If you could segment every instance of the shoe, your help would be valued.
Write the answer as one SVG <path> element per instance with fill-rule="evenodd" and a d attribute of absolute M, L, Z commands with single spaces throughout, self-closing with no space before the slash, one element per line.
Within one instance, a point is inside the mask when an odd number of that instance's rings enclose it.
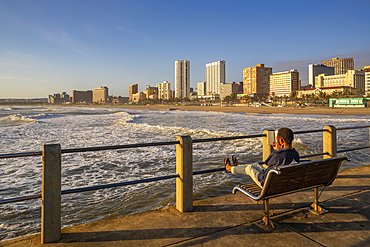
<path fill-rule="evenodd" d="M 234 156 L 232 156 L 232 159 L 234 166 L 239 166 L 239 164 L 236 157 Z"/>
<path fill-rule="evenodd" d="M 226 173 L 230 173 L 232 171 L 228 171 L 226 167 L 228 166 L 226 165 L 230 165 L 231 167 L 230 161 L 228 157 L 227 156 L 224 160 L 225 167 L 225 171 Z"/>

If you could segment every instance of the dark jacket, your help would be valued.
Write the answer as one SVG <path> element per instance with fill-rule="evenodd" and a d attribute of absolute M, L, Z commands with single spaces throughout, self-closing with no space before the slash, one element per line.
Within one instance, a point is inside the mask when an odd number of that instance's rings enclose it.
<path fill-rule="evenodd" d="M 294 148 L 290 149 L 284 148 L 282 148 L 277 151 L 275 149 L 264 162 L 268 167 L 268 168 L 259 173 L 258 179 L 263 187 L 265 181 L 267 177 L 268 172 L 275 167 L 289 165 L 293 160 L 298 163 L 299 161 L 299 155 L 297 151 Z"/>

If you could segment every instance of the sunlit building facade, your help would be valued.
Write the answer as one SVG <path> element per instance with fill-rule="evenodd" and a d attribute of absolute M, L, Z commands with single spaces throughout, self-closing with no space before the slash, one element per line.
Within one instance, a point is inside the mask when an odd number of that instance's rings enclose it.
<path fill-rule="evenodd" d="M 268 96 L 269 94 L 270 75 L 272 75 L 272 68 L 266 67 L 264 67 L 264 64 L 257 64 L 256 66 L 243 69 L 243 84 L 244 94 L 255 97 L 256 96 Z"/>
<path fill-rule="evenodd" d="M 347 73 L 339 75 L 328 75 L 322 74 L 318 75 L 315 79 L 315 82 L 316 88 L 328 87 L 347 86 L 355 88 L 359 91 L 365 92 L 365 71 L 353 70 L 348 70 Z"/>
<path fill-rule="evenodd" d="M 285 96 L 283 95 L 289 96 L 292 91 L 296 91 L 300 89 L 300 87 L 299 72 L 295 69 L 291 69 L 293 70 L 288 71 L 273 73 L 270 77 L 270 97 L 273 93 L 276 96 Z"/>
<path fill-rule="evenodd" d="M 221 61 L 218 61 L 206 64 L 206 94 L 209 95 L 219 95 L 220 93 L 220 83 L 225 83 L 225 61 L 223 60 L 219 60 Z"/>
<path fill-rule="evenodd" d="M 333 58 L 330 60 L 321 61 L 321 64 L 330 67 L 334 67 L 334 75 L 346 74 L 348 70 L 354 70 L 354 62 L 353 58 L 341 58 L 343 59 L 337 58 Z"/>
<path fill-rule="evenodd" d="M 129 102 L 133 102 L 133 94 L 139 93 L 138 92 L 138 84 L 132 84 L 134 85 L 130 85 L 129 88 Z"/>
<path fill-rule="evenodd" d="M 188 60 L 176 60 L 175 63 L 175 97 L 182 99 L 183 98 L 189 98 L 190 96 L 190 61 Z"/>
<path fill-rule="evenodd" d="M 98 103 L 106 103 L 108 98 L 108 88 L 106 87 L 100 87 L 96 89 L 93 89 L 93 102 Z"/>
<path fill-rule="evenodd" d="M 162 99 L 167 100 L 171 99 L 171 94 L 170 83 L 167 81 L 163 81 L 163 82 L 156 85 L 158 89 L 158 99 Z"/>

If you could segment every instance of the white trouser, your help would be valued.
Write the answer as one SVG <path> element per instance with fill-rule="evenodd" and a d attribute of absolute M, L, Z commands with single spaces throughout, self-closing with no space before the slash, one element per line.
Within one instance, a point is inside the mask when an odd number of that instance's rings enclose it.
<path fill-rule="evenodd" d="M 258 176 L 260 172 L 265 168 L 259 164 L 259 163 L 256 162 L 257 163 L 247 164 L 249 165 L 232 166 L 231 171 L 232 174 L 242 174 L 249 175 L 258 186 L 262 188 L 261 184 L 258 179 Z"/>

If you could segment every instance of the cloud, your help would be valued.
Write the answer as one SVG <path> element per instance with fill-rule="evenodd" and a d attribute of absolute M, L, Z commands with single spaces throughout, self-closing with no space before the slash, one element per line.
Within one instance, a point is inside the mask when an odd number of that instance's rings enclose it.
<path fill-rule="evenodd" d="M 14 79 L 14 77 L 0 76 L 0 79 Z"/>
<path fill-rule="evenodd" d="M 117 27 L 117 29 L 125 33 L 145 40 L 149 43 L 151 43 L 151 39 L 145 34 L 142 32 L 134 30 L 137 29 L 135 25 L 125 20 L 123 20 L 119 18 L 112 18 L 116 21 L 120 23 Z M 130 28 L 126 27 L 129 26 Z"/>
<path fill-rule="evenodd" d="M 23 29 L 36 35 L 44 39 L 62 46 L 66 48 L 85 55 L 94 55 L 86 49 L 86 45 L 81 42 L 75 37 L 61 28 L 55 27 L 51 29 L 45 28 L 40 22 L 36 21 L 32 22 L 21 18 L 16 15 L 12 14 L 8 12 L 0 11 L 0 16 L 8 22 L 16 25 Z"/>

